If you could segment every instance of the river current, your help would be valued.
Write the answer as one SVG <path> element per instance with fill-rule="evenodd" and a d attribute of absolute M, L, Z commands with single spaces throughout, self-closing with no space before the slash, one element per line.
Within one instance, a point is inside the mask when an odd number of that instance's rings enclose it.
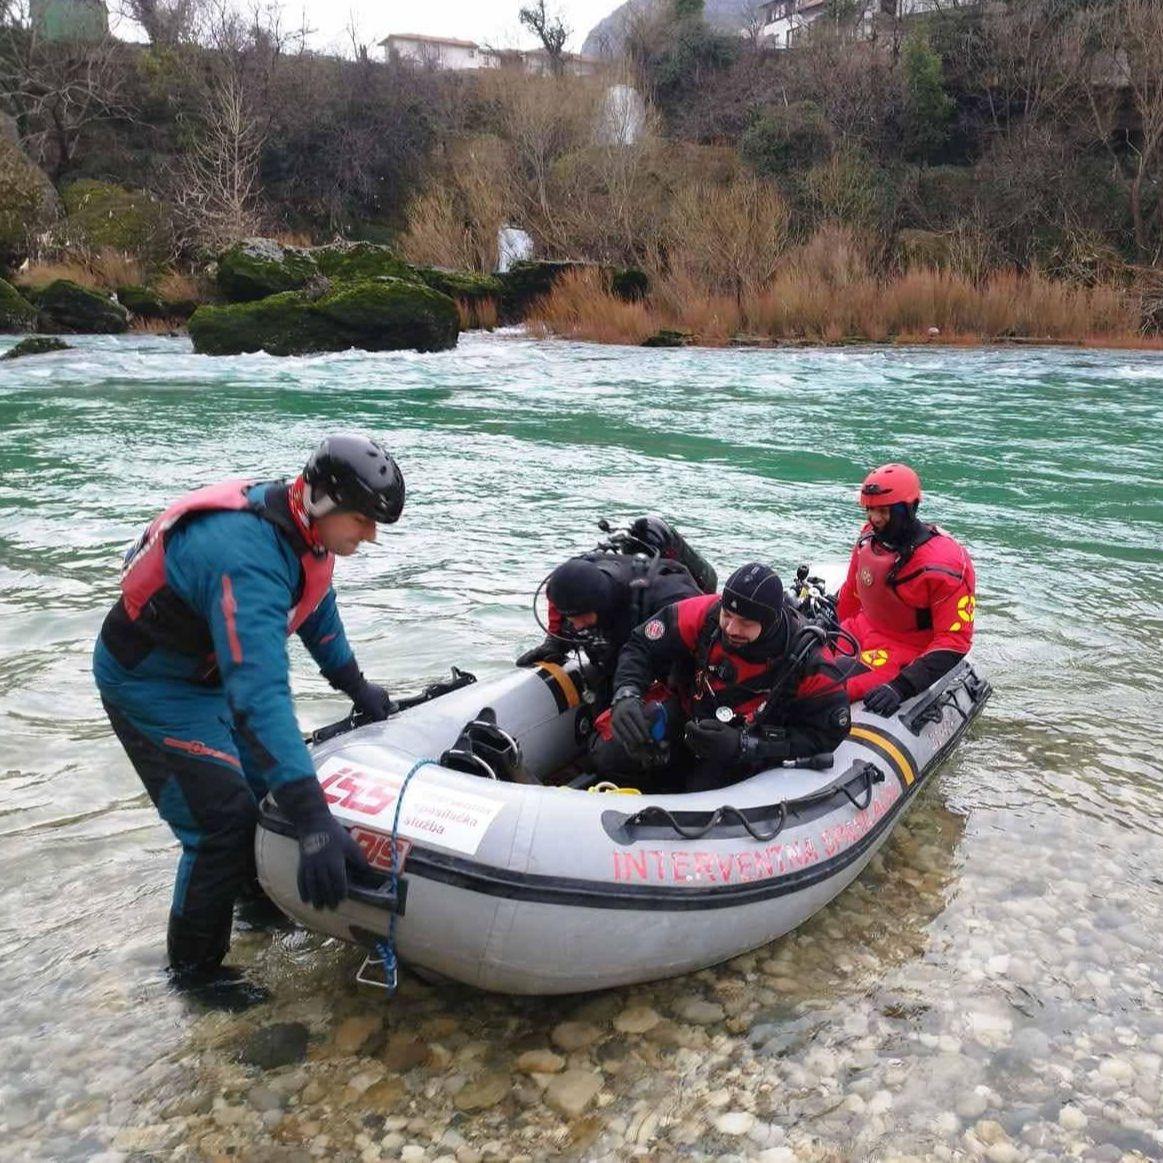
<path fill-rule="evenodd" d="M 344 354 L 302 359 L 196 357 L 182 338 L 77 338 L 75 351 L 0 364 L 0 1154 L 9 1159 L 458 1159 L 901 1159 L 1163 1158 L 1163 844 L 1158 645 L 1163 636 L 1163 360 L 1153 354 L 1052 349 L 643 350 L 470 334 L 449 354 Z M 798 932 L 727 964 L 683 979 L 577 998 L 511 999 L 409 979 L 393 1004 L 354 986 L 358 953 L 302 932 L 238 935 L 231 956 L 274 990 L 274 1002 L 241 1016 L 197 1013 L 167 991 L 160 974 L 176 844 L 156 816 L 101 712 L 88 670 L 92 640 L 116 590 L 118 553 L 163 504 L 191 486 L 228 476 L 293 474 L 320 434 L 346 426 L 379 434 L 397 452 L 409 486 L 404 520 L 336 571 L 341 608 L 364 671 L 405 693 L 459 665 L 486 677 L 539 637 L 528 610 L 535 585 L 554 563 L 595 543 L 599 516 L 621 521 L 652 509 L 669 516 L 720 572 L 758 556 L 787 574 L 801 562 L 844 562 L 860 522 L 854 491 L 866 469 L 893 458 L 913 462 L 925 482 L 924 516 L 947 526 L 971 549 L 979 578 L 976 660 L 996 692 L 978 723 L 858 882 Z M 299 1022 L 311 1036 L 305 1061 L 265 1069 L 249 1064 L 256 1030 Z M 302 725 L 318 726 L 345 710 L 292 644 L 294 684 Z"/>

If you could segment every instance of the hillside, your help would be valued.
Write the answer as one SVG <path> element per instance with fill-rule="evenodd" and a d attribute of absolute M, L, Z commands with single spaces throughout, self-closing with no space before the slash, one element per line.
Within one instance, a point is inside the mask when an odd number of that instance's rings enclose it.
<path fill-rule="evenodd" d="M 654 0 L 627 0 L 591 29 L 582 45 L 582 53 L 586 55 L 617 55 L 621 48 L 626 22 L 636 12 L 647 9 Z M 760 5 L 755 0 L 705 0 L 705 18 L 711 26 L 733 33 L 744 27 Z"/>

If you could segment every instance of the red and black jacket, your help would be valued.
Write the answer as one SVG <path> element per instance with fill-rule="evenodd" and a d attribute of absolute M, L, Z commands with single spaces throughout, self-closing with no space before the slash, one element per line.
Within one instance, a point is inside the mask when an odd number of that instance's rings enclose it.
<path fill-rule="evenodd" d="M 798 613 L 788 607 L 781 630 L 741 651 L 728 649 L 719 630 L 720 598 L 716 595 L 700 595 L 669 606 L 633 631 L 620 655 L 614 681 L 615 691 L 630 688 L 642 694 L 656 681 L 665 678 L 688 716 L 695 718 L 713 717 L 717 708 L 727 706 L 753 723 L 786 732 L 790 759 L 833 751 L 848 733 L 851 718 L 842 675 L 817 642 L 807 642 L 801 634 L 805 624 Z"/>

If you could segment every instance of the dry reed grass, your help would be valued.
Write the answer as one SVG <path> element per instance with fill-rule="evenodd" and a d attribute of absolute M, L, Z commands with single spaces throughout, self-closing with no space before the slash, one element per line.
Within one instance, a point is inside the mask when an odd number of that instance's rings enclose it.
<path fill-rule="evenodd" d="M 828 259 L 814 270 L 809 261 L 811 246 L 795 251 L 766 285 L 737 301 L 733 296 L 706 292 L 684 273 L 657 282 L 646 302 L 626 304 L 608 294 L 595 271 L 583 271 L 564 278 L 535 311 L 531 324 L 536 332 L 609 343 L 635 344 L 662 328 L 689 331 L 702 345 L 719 346 L 740 333 L 781 342 L 935 342 L 962 345 L 1008 339 L 1151 347 L 1158 345 L 1140 336 L 1140 307 L 1134 296 L 1114 286 L 1083 287 L 1050 278 L 1040 273 L 998 272 L 980 283 L 945 269 L 912 269 L 886 279 L 875 278 L 852 247 L 845 255 L 821 243 L 816 249 Z"/>
<path fill-rule="evenodd" d="M 477 329 L 492 330 L 498 325 L 498 306 L 496 300 L 492 298 L 469 300 L 457 298 L 455 301 L 460 321 L 461 330 L 473 330 Z"/>
<path fill-rule="evenodd" d="M 98 289 L 103 285 L 86 265 L 75 258 L 64 259 L 31 263 L 14 276 L 14 282 L 20 286 L 32 288 L 43 287 L 59 279 L 65 279 L 91 289 Z"/>
<path fill-rule="evenodd" d="M 207 288 L 193 275 L 177 271 L 168 271 L 153 282 L 153 289 L 165 300 L 171 303 L 204 301 L 208 294 Z"/>
<path fill-rule="evenodd" d="M 287 247 L 309 248 L 314 246 L 315 242 L 311 235 L 301 231 L 286 230 L 275 232 L 270 236 L 281 245 Z"/>
<path fill-rule="evenodd" d="M 104 248 L 100 251 L 88 255 L 85 261 L 101 287 L 114 290 L 119 286 L 142 285 L 146 282 L 147 277 L 144 265 L 141 261 L 122 252 L 109 248 Z"/>
<path fill-rule="evenodd" d="M 184 330 L 185 322 L 180 319 L 165 318 L 159 319 L 144 318 L 130 314 L 130 330 L 137 333 L 158 334 L 168 334 Z"/>
<path fill-rule="evenodd" d="M 627 303 L 607 293 L 598 272 L 591 270 L 568 272 L 560 279 L 551 294 L 535 304 L 527 322 L 531 331 L 538 335 L 554 335 L 611 344 L 639 344 L 665 324 L 655 311 L 642 302 Z"/>
<path fill-rule="evenodd" d="M 56 259 L 30 264 L 16 276 L 16 283 L 29 287 L 43 287 L 59 279 L 67 279 L 89 289 L 113 291 L 119 286 L 139 285 L 145 282 L 145 271 L 140 261 L 120 251 L 105 248 L 98 252 L 82 254 L 65 254 Z"/>

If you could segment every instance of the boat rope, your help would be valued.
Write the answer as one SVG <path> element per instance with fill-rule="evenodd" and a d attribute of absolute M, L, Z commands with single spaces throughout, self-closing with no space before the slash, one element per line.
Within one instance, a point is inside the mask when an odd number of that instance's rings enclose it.
<path fill-rule="evenodd" d="M 778 818 L 771 831 L 756 827 L 741 810 L 731 805 L 724 805 L 716 809 L 705 824 L 700 826 L 684 827 L 667 809 L 654 805 L 643 808 L 625 821 L 625 826 L 651 824 L 668 826 L 681 837 L 688 840 L 699 840 L 725 821 L 733 819 L 754 839 L 763 843 L 775 839 L 786 824 L 788 805 L 785 801 L 778 805 Z"/>
<path fill-rule="evenodd" d="M 398 960 L 395 945 L 398 909 L 394 907 L 389 914 L 388 930 L 384 940 L 377 942 L 375 948 L 383 975 L 382 987 L 386 990 L 388 999 L 394 997 L 398 987 Z M 393 900 L 397 898 L 399 883 L 400 862 L 398 836 L 403 800 L 411 779 L 426 765 L 439 765 L 437 760 L 425 758 L 416 761 L 404 777 L 397 799 L 390 838 L 391 842 L 392 862 L 389 877 L 389 892 Z M 368 966 L 367 962 L 360 972 L 360 979 Z"/>

